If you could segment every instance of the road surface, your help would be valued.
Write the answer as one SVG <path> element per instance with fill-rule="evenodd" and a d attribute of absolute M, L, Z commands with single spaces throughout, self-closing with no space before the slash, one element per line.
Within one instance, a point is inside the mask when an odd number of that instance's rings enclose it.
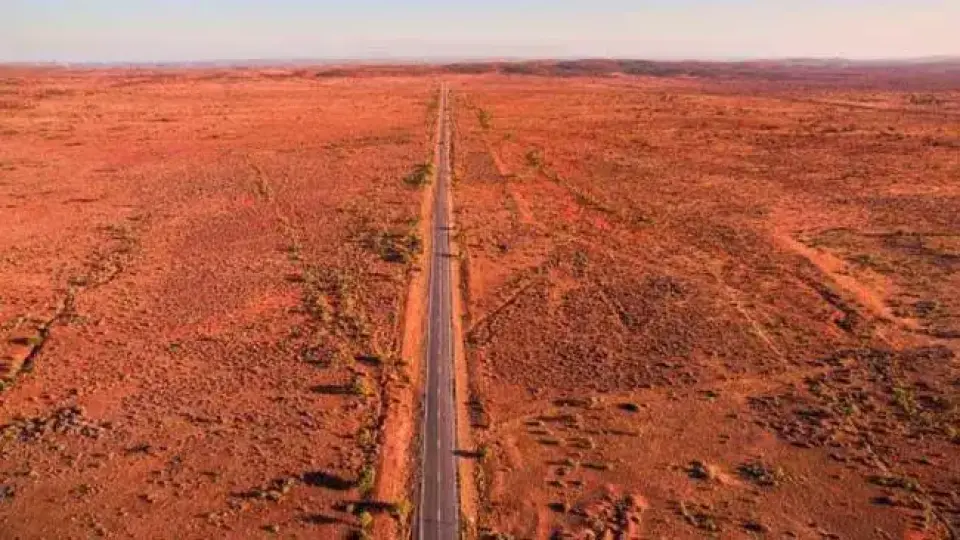
<path fill-rule="evenodd" d="M 431 266 L 429 277 L 429 288 L 426 357 L 426 382 L 424 404 L 423 444 L 421 469 L 422 479 L 417 538 L 424 540 L 456 540 L 459 536 L 459 512 L 458 489 L 455 449 L 456 417 L 454 395 L 454 366 L 452 334 L 452 293 L 451 280 L 449 188 L 450 180 L 450 130 L 447 116 L 448 110 L 447 90 L 445 85 L 441 88 L 438 125 L 439 139 L 437 154 L 435 203 L 433 209 Z"/>

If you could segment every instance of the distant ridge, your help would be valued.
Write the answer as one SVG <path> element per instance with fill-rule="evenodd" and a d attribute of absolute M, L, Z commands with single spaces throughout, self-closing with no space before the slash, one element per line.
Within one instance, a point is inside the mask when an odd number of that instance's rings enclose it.
<path fill-rule="evenodd" d="M 200 74 L 211 71 L 222 72 L 212 78 L 317 78 L 436 75 L 440 74 L 467 75 L 497 74 L 511 76 L 576 77 L 672 77 L 693 78 L 719 82 L 748 81 L 758 85 L 783 84 L 810 87 L 836 86 L 886 88 L 905 90 L 939 90 L 960 88 L 960 56 L 936 56 L 911 59 L 869 60 L 853 60 L 838 58 L 798 58 L 721 61 L 692 60 L 670 61 L 601 58 L 522 60 L 513 59 L 450 61 L 413 59 L 379 62 L 351 59 L 339 60 L 283 59 L 219 60 L 184 62 L 0 64 L 4 71 L 39 69 L 89 70 L 106 69 L 127 69 L 139 72 L 193 70 Z"/>

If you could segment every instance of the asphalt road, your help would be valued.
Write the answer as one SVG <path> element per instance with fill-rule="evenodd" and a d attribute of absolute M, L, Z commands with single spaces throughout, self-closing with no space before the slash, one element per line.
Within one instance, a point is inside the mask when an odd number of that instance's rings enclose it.
<path fill-rule="evenodd" d="M 425 389 L 422 461 L 421 465 L 422 479 L 417 535 L 420 540 L 453 540 L 459 537 L 459 507 L 455 444 L 456 414 L 454 396 L 454 361 L 452 335 L 452 307 L 449 188 L 450 180 L 450 130 L 447 116 L 448 110 L 447 90 L 445 84 L 441 90 L 440 105 L 438 162 L 436 169 L 436 187 L 432 229 L 433 239 L 429 285 L 426 361 L 426 385 Z"/>

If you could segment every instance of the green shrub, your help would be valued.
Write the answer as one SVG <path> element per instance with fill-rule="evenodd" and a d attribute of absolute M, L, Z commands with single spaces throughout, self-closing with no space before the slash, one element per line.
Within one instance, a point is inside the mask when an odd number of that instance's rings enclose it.
<path fill-rule="evenodd" d="M 357 483 L 357 487 L 360 493 L 363 497 L 367 497 L 372 493 L 375 486 L 376 476 L 376 470 L 370 465 L 366 465 L 361 472 Z"/>
<path fill-rule="evenodd" d="M 483 129 L 490 129 L 491 125 L 492 118 L 492 114 L 488 111 L 484 109 L 479 109 L 477 112 L 478 121 Z"/>
<path fill-rule="evenodd" d="M 434 173 L 434 168 L 433 164 L 429 162 L 426 162 L 415 165 L 414 169 L 405 179 L 405 183 L 414 187 L 421 187 L 429 184 Z"/>

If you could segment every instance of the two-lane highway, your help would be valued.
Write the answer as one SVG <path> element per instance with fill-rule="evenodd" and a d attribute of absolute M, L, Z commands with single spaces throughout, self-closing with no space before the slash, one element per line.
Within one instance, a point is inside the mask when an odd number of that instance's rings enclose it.
<path fill-rule="evenodd" d="M 450 238 L 450 128 L 448 120 L 448 91 L 444 84 L 440 91 L 435 196 L 433 211 L 431 263 L 430 269 L 426 350 L 426 381 L 424 401 L 424 424 L 422 430 L 423 441 L 421 471 L 422 475 L 421 498 L 418 515 L 417 538 L 424 540 L 454 540 L 459 537 L 459 509 L 457 472 L 455 451 L 456 415 L 454 391 L 454 375 Z"/>

